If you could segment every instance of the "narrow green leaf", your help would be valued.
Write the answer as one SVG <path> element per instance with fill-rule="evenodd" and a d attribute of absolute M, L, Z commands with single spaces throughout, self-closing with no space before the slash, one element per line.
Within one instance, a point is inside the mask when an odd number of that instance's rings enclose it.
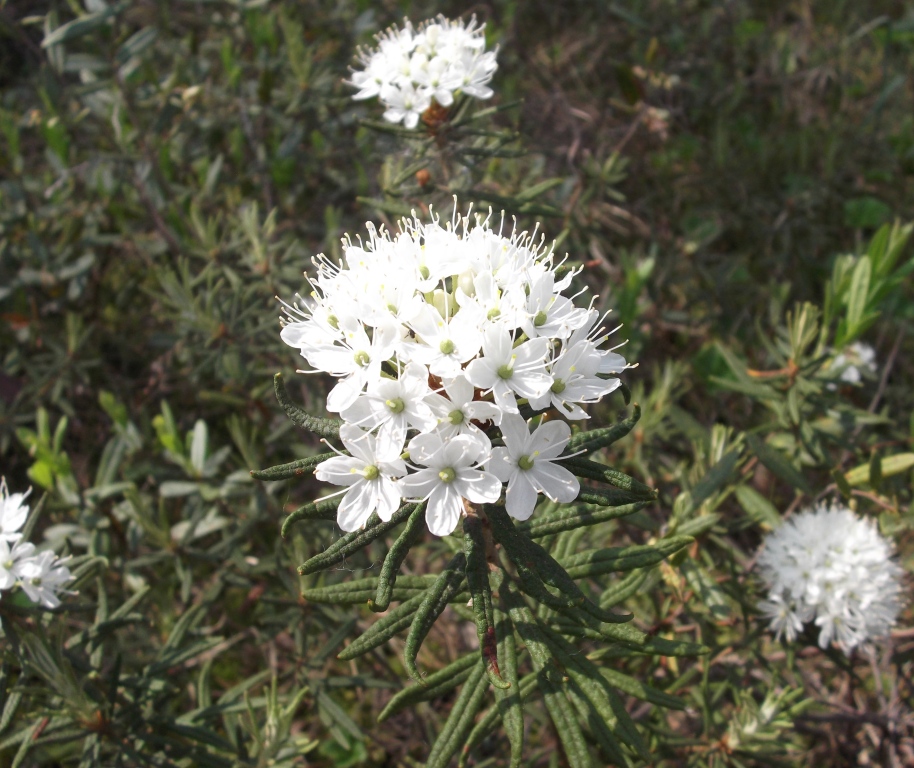
<path fill-rule="evenodd" d="M 411 548 L 421 537 L 425 529 L 425 511 L 426 503 L 417 504 L 414 511 L 408 519 L 404 529 L 392 545 L 384 559 L 377 583 L 375 595 L 367 600 L 369 608 L 373 611 L 378 612 L 386 610 L 395 593 L 394 588 L 398 580 L 398 573 L 403 561 Z"/>
<path fill-rule="evenodd" d="M 522 700 L 524 693 L 522 689 L 523 682 L 519 680 L 519 672 L 514 630 L 510 616 L 497 605 L 495 610 L 496 630 L 499 645 L 498 654 L 502 662 L 502 675 L 510 684 L 510 690 L 495 688 L 496 707 L 501 719 L 510 744 L 511 768 L 519 768 L 523 759 L 524 730 Z M 495 584 L 500 591 L 503 583 L 503 572 L 499 570 L 498 574 L 502 576 L 501 582 Z M 535 679 L 534 675 L 528 675 L 526 679 L 532 684 Z"/>
<path fill-rule="evenodd" d="M 391 638 L 411 625 L 415 614 L 425 598 L 425 593 L 420 593 L 397 606 L 380 618 L 347 647 L 336 656 L 341 660 L 349 660 L 357 657 L 385 643 Z"/>
<path fill-rule="evenodd" d="M 595 741 L 609 764 L 615 766 L 631 766 L 631 762 L 622 750 L 621 746 L 609 724 L 617 724 L 617 719 L 610 709 L 611 719 L 607 718 L 584 694 L 577 682 L 574 678 L 568 688 L 572 702 L 578 711 L 580 721 L 586 723 Z"/>
<path fill-rule="evenodd" d="M 632 596 L 641 587 L 651 569 L 636 569 L 604 591 L 599 600 L 601 607 L 609 608 L 622 602 Z"/>
<path fill-rule="evenodd" d="M 566 453 L 575 453 L 581 451 L 589 453 L 608 446 L 629 434 L 641 417 L 641 409 L 639 403 L 634 403 L 632 416 L 617 424 L 607 428 L 591 430 L 573 435 L 566 448 Z"/>
<path fill-rule="evenodd" d="M 621 489 L 638 495 L 643 499 L 656 499 L 657 491 L 631 477 L 608 466 L 581 457 L 561 458 L 558 463 L 567 468 L 577 476 L 609 483 Z"/>
<path fill-rule="evenodd" d="M 476 714 L 481 708 L 488 682 L 483 665 L 481 664 L 472 668 L 469 676 L 452 708 L 448 718 L 429 754 L 425 768 L 445 768 L 454 754 L 461 748 L 473 726 Z"/>
<path fill-rule="evenodd" d="M 849 335 L 853 335 L 863 316 L 866 309 L 869 296 L 869 288 L 872 268 L 872 264 L 869 258 L 865 256 L 859 259 L 853 271 L 847 299 L 847 316 L 846 320 Z"/>
<path fill-rule="evenodd" d="M 738 501 L 749 518 L 757 524 L 768 530 L 772 530 L 781 524 L 781 516 L 773 505 L 750 486 L 740 485 L 734 490 Z"/>
<path fill-rule="evenodd" d="M 901 453 L 881 459 L 881 478 L 889 477 L 910 470 L 914 465 L 914 453 Z M 847 472 L 844 477 L 850 486 L 871 485 L 871 475 L 872 469 L 871 462 L 859 465 Z"/>
<path fill-rule="evenodd" d="M 378 579 L 372 577 L 347 581 L 329 586 L 309 588 L 302 590 L 302 597 L 309 602 L 335 604 L 365 604 L 376 595 L 378 584 Z M 392 599 L 398 601 L 406 600 L 428 589 L 433 583 L 436 577 L 432 575 L 426 576 L 414 576 L 408 575 L 399 577 Z"/>
<path fill-rule="evenodd" d="M 389 521 L 381 521 L 377 513 L 373 513 L 366 524 L 364 529 L 348 533 L 335 542 L 322 553 L 316 555 L 297 568 L 300 575 L 305 575 L 329 568 L 345 560 L 349 557 L 406 520 L 411 515 L 415 508 L 416 504 L 406 504 L 392 516 Z M 284 526 L 289 523 L 288 518 Z"/>
<path fill-rule="evenodd" d="M 88 14 L 62 25 L 46 36 L 42 42 L 42 47 L 47 48 L 84 36 L 105 25 L 109 19 L 120 13 L 130 5 L 129 0 L 123 1 L 95 13 Z"/>
<path fill-rule="evenodd" d="M 342 499 L 341 495 L 336 496 L 307 503 L 290 513 L 283 522 L 281 529 L 281 538 L 287 538 L 291 526 L 298 522 L 305 520 L 316 520 L 335 521 L 337 517 L 337 511 Z"/>
<path fill-rule="evenodd" d="M 555 511 L 538 517 L 534 516 L 531 520 L 517 527 L 522 530 L 532 539 L 541 538 L 545 536 L 583 527 L 588 527 L 632 514 L 653 504 L 655 502 L 645 500 L 617 507 L 604 507 L 600 508 L 584 507 L 576 505 L 564 505 Z"/>
<path fill-rule="evenodd" d="M 339 438 L 340 421 L 336 420 L 316 418 L 308 414 L 292 402 L 289 396 L 281 372 L 274 375 L 274 390 L 278 401 L 291 421 L 297 426 L 326 438 Z"/>
<path fill-rule="evenodd" d="M 578 579 L 616 571 L 625 571 L 653 566 L 691 543 L 695 540 L 689 536 L 676 536 L 661 540 L 654 545 L 635 545 L 620 547 L 589 550 L 574 555 L 562 562 L 571 578 Z"/>
<path fill-rule="evenodd" d="M 691 489 L 692 510 L 700 508 L 702 504 L 729 481 L 735 469 L 740 457 L 740 450 L 734 449 L 727 452 L 719 461 L 714 464 L 696 485 Z"/>
<path fill-rule="evenodd" d="M 783 454 L 754 435 L 747 433 L 746 438 L 751 449 L 763 464 L 782 480 L 797 489 L 810 496 L 815 495 L 805 478 Z"/>
<path fill-rule="evenodd" d="M 279 465 L 262 470 L 253 470 L 249 473 L 256 479 L 264 481 L 273 481 L 289 479 L 304 476 L 312 471 L 316 465 L 337 455 L 336 453 L 330 452 L 300 459 L 286 464 Z"/>
<path fill-rule="evenodd" d="M 561 742 L 570 768 L 590 768 L 593 764 L 579 723 L 563 690 L 563 686 L 558 674 L 549 668 L 545 668 L 539 671 L 538 680 L 545 704 Z"/>
<path fill-rule="evenodd" d="M 408 674 L 419 682 L 424 681 L 416 664 L 416 659 L 421 645 L 432 626 L 451 600 L 459 591 L 466 577 L 466 555 L 462 552 L 458 552 L 442 571 L 432 586 L 427 592 L 418 608 L 407 638 L 404 651 L 404 663 Z"/>
<path fill-rule="evenodd" d="M 451 691 L 466 680 L 474 667 L 482 667 L 479 655 L 475 653 L 468 653 L 442 669 L 426 677 L 422 684 L 416 684 L 399 692 L 391 699 L 378 716 L 378 723 L 383 722 L 395 714 L 405 709 L 414 707 L 418 703 L 431 700 Z"/>
<path fill-rule="evenodd" d="M 495 540 L 503 546 L 505 552 L 515 565 L 525 589 L 533 589 L 537 598 L 558 609 L 578 609 L 603 622 L 625 622 L 631 619 L 631 615 L 619 615 L 602 609 L 587 598 L 562 566 L 538 544 L 528 538 L 516 528 L 504 508 L 490 503 L 485 509 Z M 537 581 L 557 589 L 560 595 L 553 595 L 538 585 Z"/>
<path fill-rule="evenodd" d="M 696 517 L 681 523 L 677 523 L 674 529 L 676 534 L 681 535 L 685 535 L 697 538 L 715 527 L 721 519 L 721 515 L 717 513 L 711 513 Z"/>

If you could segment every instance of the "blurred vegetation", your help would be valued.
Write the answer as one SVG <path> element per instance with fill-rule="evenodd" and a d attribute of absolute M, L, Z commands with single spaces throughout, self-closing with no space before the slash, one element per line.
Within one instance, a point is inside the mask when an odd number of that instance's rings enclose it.
<path fill-rule="evenodd" d="M 492 207 L 540 229 L 586 268 L 581 278 L 624 325 L 626 378 L 645 415 L 632 433 L 605 455 L 611 465 L 659 489 L 656 505 L 561 544 L 566 550 L 648 543 L 682 532 L 700 533 L 697 542 L 654 569 L 625 605 L 651 635 L 706 644 L 712 653 L 698 658 L 621 657 L 581 642 L 592 657 L 682 699 L 685 709 L 673 712 L 629 696 L 624 702 L 656 765 L 902 765 L 914 762 L 911 612 L 871 655 L 819 651 L 812 636 L 789 648 L 773 642 L 754 612 L 760 588 L 750 569 L 762 536 L 786 514 L 825 496 L 841 495 L 893 537 L 902 566 L 914 564 L 912 464 L 914 354 L 910 230 L 898 222 L 914 212 L 914 16 L 903 2 L 514 2 L 477 5 L 348 1 L 0 0 L 0 453 L 9 488 L 48 494 L 37 528 L 57 549 L 74 553 L 79 593 L 56 612 L 36 613 L 14 599 L 0 603 L 5 638 L 0 676 L 0 765 L 382 766 L 422 764 L 456 696 L 405 709 L 378 727 L 376 717 L 403 685 L 398 639 L 351 664 L 335 656 L 376 619 L 367 609 L 303 600 L 302 591 L 371 574 L 389 546 L 382 540 L 328 574 L 298 577 L 294 567 L 340 537 L 333 525 L 314 521 L 279 539 L 281 516 L 322 493 L 309 476 L 283 483 L 254 481 L 249 471 L 315 454 L 319 444 L 287 422 L 273 395 L 272 375 L 282 370 L 296 401 L 320 414 L 324 383 L 294 374 L 297 356 L 278 339 L 278 302 L 306 289 L 302 275 L 314 253 L 339 254 L 341 234 L 362 232 L 365 220 L 392 223 L 403 208 Z M 376 130 L 377 104 L 353 101 L 345 80 L 357 46 L 405 15 L 416 20 L 475 11 L 500 54 L 487 130 L 454 135 L 451 146 L 485 151 L 451 157 L 437 141 Z M 442 669 L 475 645 L 475 627 L 452 612 L 435 626 L 419 657 L 424 670 Z M 568 760 L 544 711 L 527 708 L 528 765 L 565 765 Z M 878 367 L 857 386 L 841 382 L 833 357 L 857 339 L 875 347 Z M 449 549 L 429 536 L 403 566 L 412 576 L 439 573 Z M 474 764 L 506 765 L 507 747 L 497 733 L 478 741 Z M 594 411 L 594 426 L 616 421 L 618 401 Z"/>

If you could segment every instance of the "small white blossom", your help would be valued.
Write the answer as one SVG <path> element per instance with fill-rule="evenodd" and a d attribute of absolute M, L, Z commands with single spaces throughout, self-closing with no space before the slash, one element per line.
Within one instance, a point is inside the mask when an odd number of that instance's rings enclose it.
<path fill-rule="evenodd" d="M 0 590 L 13 588 L 21 577 L 21 567 L 34 556 L 35 548 L 33 544 L 26 542 L 17 542 L 11 543 L 4 539 L 0 539 Z"/>
<path fill-rule="evenodd" d="M 383 520 L 389 520 L 400 504 L 400 496 L 394 479 L 407 473 L 398 448 L 381 449 L 375 437 L 352 424 L 342 424 L 339 436 L 351 456 L 337 456 L 321 462 L 315 469 L 315 476 L 322 481 L 348 487 L 338 510 L 338 523 L 345 532 L 354 531 L 362 527 L 374 511 Z"/>
<path fill-rule="evenodd" d="M 820 628 L 819 645 L 823 648 L 834 642 L 847 653 L 864 642 L 887 634 L 900 609 L 900 568 L 892 561 L 890 543 L 880 535 L 873 522 L 859 518 L 850 510 L 838 505 L 821 505 L 793 516 L 768 537 L 758 561 L 761 574 L 769 588 L 769 598 L 759 605 L 776 636 L 794 640 L 804 623 L 813 622 Z"/>
<path fill-rule="evenodd" d="M 33 602 L 40 603 L 47 608 L 57 608 L 60 604 L 60 600 L 57 596 L 65 583 L 71 580 L 71 574 L 52 551 L 44 551 L 22 563 L 20 570 L 20 585 L 23 590 Z"/>
<path fill-rule="evenodd" d="M 554 463 L 570 440 L 571 433 L 569 425 L 562 421 L 550 421 L 542 423 L 530 434 L 526 421 L 518 415 L 507 414 L 502 418 L 501 429 L 506 447 L 494 447 L 488 469 L 501 481 L 507 483 L 506 500 L 506 510 L 514 519 L 527 520 L 532 514 L 540 492 L 552 500 L 564 503 L 574 501 L 580 490 L 579 480 L 568 470 Z"/>
<path fill-rule="evenodd" d="M 834 358 L 828 368 L 828 372 L 840 372 L 839 382 L 855 385 L 861 383 L 864 377 L 874 377 L 877 371 L 875 349 L 871 346 L 858 341 L 850 344 Z M 833 383 L 830 388 L 836 388 Z"/>
<path fill-rule="evenodd" d="M 376 36 L 379 47 L 375 50 L 359 50 L 359 60 L 364 69 L 354 72 L 349 83 L 358 90 L 353 98 L 357 100 L 379 97 L 385 108 L 384 119 L 393 123 L 402 123 L 408 128 L 415 128 L 422 113 L 434 102 L 443 107 L 451 107 L 458 92 L 478 99 L 489 99 L 494 93 L 488 85 L 497 68 L 495 51 L 485 52 L 484 25 L 477 27 L 475 18 L 466 23 L 439 16 L 436 20 L 427 22 L 415 30 L 407 19 L 402 29 L 393 27 Z"/>
<path fill-rule="evenodd" d="M 496 476 L 476 468 L 489 458 L 490 443 L 484 437 L 465 434 L 446 440 L 434 433 L 417 435 L 409 444 L 409 459 L 425 467 L 399 480 L 400 491 L 404 497 L 419 500 L 427 500 L 426 521 L 432 534 L 440 536 L 448 535 L 454 531 L 464 510 L 464 499 L 474 503 L 496 502 L 501 493 L 501 484 Z"/>

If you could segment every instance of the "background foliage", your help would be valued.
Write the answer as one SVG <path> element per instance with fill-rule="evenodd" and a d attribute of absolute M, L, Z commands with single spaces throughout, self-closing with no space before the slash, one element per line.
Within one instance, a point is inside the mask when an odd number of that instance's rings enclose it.
<path fill-rule="evenodd" d="M 675 713 L 632 698 L 625 703 L 659 765 L 900 764 L 913 760 L 910 611 L 872 656 L 819 652 L 813 636 L 790 648 L 772 642 L 754 613 L 760 587 L 750 570 L 760 537 L 784 515 L 824 495 L 844 495 L 894 537 L 902 566 L 911 566 L 912 308 L 906 229 L 879 229 L 914 210 L 914 18 L 901 2 L 497 2 L 473 7 L 500 49 L 491 135 L 465 136 L 490 150 L 484 161 L 442 156 L 362 124 L 379 116 L 374 104 L 352 102 L 344 78 L 356 47 L 392 22 L 468 10 L 448 3 L 252 2 L 5 0 L 0 8 L 0 450 L 10 488 L 48 494 L 37 530 L 78 557 L 79 593 L 54 615 L 3 600 L 1 764 L 397 765 L 421 762 L 455 698 L 404 710 L 378 728 L 374 719 L 402 685 L 398 640 L 352 664 L 335 656 L 376 618 L 369 611 L 301 600 L 302 590 L 357 577 L 383 558 L 383 541 L 330 575 L 298 577 L 294 567 L 340 536 L 328 523 L 304 524 L 284 543 L 277 534 L 282 515 L 321 493 L 313 479 L 262 484 L 249 471 L 318 453 L 318 444 L 287 423 L 272 394 L 272 374 L 282 370 L 297 401 L 319 412 L 321 385 L 294 374 L 295 354 L 278 340 L 277 301 L 305 288 L 301 273 L 314 253 L 339 254 L 339 237 L 410 207 L 449 207 L 452 195 L 535 222 L 586 268 L 584 279 L 625 324 L 626 357 L 641 364 L 626 375 L 645 416 L 607 458 L 660 491 L 656 505 L 568 545 L 583 548 L 648 543 L 699 521 L 700 540 L 659 568 L 626 604 L 643 630 L 712 647 L 705 658 L 612 658 L 611 664 L 683 699 L 685 709 Z M 419 658 L 425 670 L 441 669 L 475 644 L 475 628 L 455 615 L 433 631 Z M 834 386 L 833 353 L 859 337 L 877 348 L 878 369 L 859 386 Z M 529 765 L 564 764 L 548 719 L 528 712 Z M 441 571 L 447 547 L 429 538 L 405 564 L 413 576 Z M 502 764 L 506 745 L 489 737 L 473 753 L 478 763 Z M 595 411 L 594 425 L 615 421 L 617 402 Z"/>

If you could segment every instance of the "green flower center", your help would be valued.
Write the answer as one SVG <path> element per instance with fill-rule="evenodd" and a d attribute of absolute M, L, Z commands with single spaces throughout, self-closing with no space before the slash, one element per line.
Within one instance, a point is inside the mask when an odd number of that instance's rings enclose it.
<path fill-rule="evenodd" d="M 440 342 L 439 348 L 441 353 L 446 354 L 451 354 L 455 349 L 455 345 L 453 341 L 449 339 L 445 339 Z"/>
<path fill-rule="evenodd" d="M 560 379 L 555 379 L 553 383 L 550 388 L 551 392 L 558 394 L 563 392 L 566 388 L 566 384 Z"/>
<path fill-rule="evenodd" d="M 443 483 L 448 484 L 455 480 L 457 475 L 456 471 L 452 468 L 447 467 L 439 471 L 438 475 L 440 479 Z"/>
<path fill-rule="evenodd" d="M 519 468 L 525 471 L 530 470 L 534 465 L 534 460 L 529 456 L 524 455 L 519 458 L 517 463 Z"/>
<path fill-rule="evenodd" d="M 487 320 L 493 320 L 499 317 L 501 313 L 499 308 L 495 307 L 490 310 L 487 314 Z"/>
<path fill-rule="evenodd" d="M 510 379 L 513 375 L 513 367 L 509 365 L 503 365 L 497 369 L 497 374 L 500 378 L 505 380 Z"/>
<path fill-rule="evenodd" d="M 362 473 L 366 480 L 372 481 L 376 479 L 380 475 L 380 471 L 378 467 L 374 465 L 368 465 L 363 469 Z"/>
<path fill-rule="evenodd" d="M 333 329 L 338 330 L 339 328 L 339 321 L 337 316 L 330 314 L 327 319 L 329 324 Z"/>
<path fill-rule="evenodd" d="M 364 351 L 359 351 L 354 354 L 354 359 L 357 364 L 362 367 L 367 366 L 370 362 L 370 357 L 368 353 Z"/>
<path fill-rule="evenodd" d="M 14 564 L 14 562 L 11 558 L 10 560 L 8 560 L 3 563 L 3 567 L 5 570 L 9 570 L 13 568 Z"/>
<path fill-rule="evenodd" d="M 534 327 L 540 327 L 546 323 L 548 318 L 546 312 L 541 310 L 534 316 L 533 323 Z"/>
<path fill-rule="evenodd" d="M 36 587 L 41 585 L 43 580 L 39 577 L 34 577 L 30 580 L 32 585 L 36 586 Z"/>
<path fill-rule="evenodd" d="M 404 401 L 400 398 L 396 398 L 394 399 L 389 399 L 385 401 L 386 405 L 392 413 L 397 414 L 401 413 L 405 409 L 405 405 Z"/>
<path fill-rule="evenodd" d="M 448 415 L 448 420 L 451 424 L 456 426 L 461 424 L 465 422 L 465 417 L 462 411 L 458 409 L 451 411 Z"/>
<path fill-rule="evenodd" d="M 430 271 L 427 266 L 423 265 L 419 267 L 419 272 L 422 279 L 427 279 L 430 275 Z"/>

